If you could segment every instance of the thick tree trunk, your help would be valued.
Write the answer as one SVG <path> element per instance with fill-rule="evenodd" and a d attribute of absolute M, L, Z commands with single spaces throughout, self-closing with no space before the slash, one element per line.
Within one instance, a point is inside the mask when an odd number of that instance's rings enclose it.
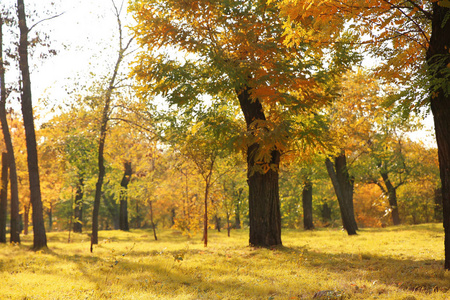
<path fill-rule="evenodd" d="M 47 246 L 47 241 L 44 223 L 39 174 L 37 147 L 34 123 L 31 92 L 31 85 L 28 60 L 28 29 L 26 23 L 25 9 L 23 0 L 18 0 L 18 13 L 20 34 L 19 53 L 19 62 L 21 73 L 21 98 L 23 119 L 26 137 L 27 155 L 30 190 L 30 198 L 32 206 L 33 234 L 33 249 L 38 250 Z"/>
<path fill-rule="evenodd" d="M 129 231 L 128 214 L 128 201 L 127 188 L 131 178 L 132 173 L 132 169 L 131 162 L 125 162 L 124 165 L 124 174 L 121 183 L 120 199 L 119 222 L 119 226 L 120 230 L 127 231 Z"/>
<path fill-rule="evenodd" d="M 327 157 L 326 162 L 327 171 L 330 177 L 337 196 L 340 208 L 343 225 L 349 235 L 355 235 L 357 228 L 356 222 L 354 214 L 353 201 L 353 181 L 349 176 L 346 164 L 346 159 L 345 154 L 341 154 L 341 155 L 335 158 L 335 165 Z"/>
<path fill-rule="evenodd" d="M 448 81 L 443 80 L 448 71 L 448 65 L 450 61 L 449 51 L 450 47 L 450 23 L 447 17 L 450 13 L 450 9 L 439 5 L 441 2 L 433 2 L 432 29 L 427 58 L 430 72 L 428 73 L 432 79 L 431 96 L 431 108 L 434 118 L 436 138 L 438 147 L 438 151 L 440 171 L 440 175 L 442 183 L 443 213 L 443 222 L 445 234 L 444 244 L 445 250 L 444 268 L 450 271 L 450 96 L 444 89 L 448 89 Z"/>
<path fill-rule="evenodd" d="M 82 233 L 83 221 L 83 207 L 84 185 L 84 179 L 82 175 L 79 175 L 78 182 L 76 187 L 76 191 L 74 207 L 74 217 L 73 228 L 73 232 L 80 233 Z"/>
<path fill-rule="evenodd" d="M 249 209 L 250 237 L 249 241 L 250 245 L 260 247 L 268 247 L 282 244 L 281 237 L 281 220 L 279 190 L 279 174 L 280 152 L 274 149 L 271 153 L 270 169 L 264 173 L 256 169 L 259 162 L 256 158 L 258 153 L 264 145 L 254 143 L 248 146 L 247 153 L 247 174 L 249 190 Z M 246 121 L 248 131 L 253 131 L 256 126 L 255 121 L 261 121 L 266 120 L 262 106 L 258 99 L 251 99 L 251 88 L 245 87 L 236 92 Z"/>
<path fill-rule="evenodd" d="M 18 186 L 17 174 L 15 158 L 11 136 L 7 120 L 6 101 L 5 72 L 3 61 L 3 35 L 2 28 L 3 20 L 0 16 L 0 122 L 8 155 L 9 164 L 11 200 L 10 219 L 10 243 L 20 243 L 20 222 L 19 209 Z"/>
<path fill-rule="evenodd" d="M 304 217 L 303 220 L 305 230 L 310 230 L 314 229 L 313 219 L 312 200 L 312 183 L 310 180 L 306 180 L 305 183 L 302 194 L 303 213 Z"/>
<path fill-rule="evenodd" d="M 1 180 L 0 203 L 0 243 L 6 243 L 6 237 L 7 205 L 7 199 L 8 177 L 8 173 L 9 165 L 8 156 L 5 151 L 2 155 L 2 161 Z"/>
<path fill-rule="evenodd" d="M 390 206 L 393 223 L 395 225 L 400 225 L 401 223 L 397 201 L 397 192 L 396 194 L 397 189 L 398 188 L 394 187 L 389 178 L 388 173 L 384 172 L 380 172 L 381 176 L 385 184 L 387 190 L 387 194 Z"/>

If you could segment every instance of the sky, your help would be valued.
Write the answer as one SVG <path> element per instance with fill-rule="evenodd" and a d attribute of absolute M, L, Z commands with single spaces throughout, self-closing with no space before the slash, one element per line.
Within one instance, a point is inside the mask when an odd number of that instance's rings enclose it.
<path fill-rule="evenodd" d="M 57 55 L 44 61 L 34 61 L 34 65 L 31 69 L 33 104 L 38 105 L 43 102 L 38 99 L 47 99 L 50 105 L 63 103 L 68 97 L 68 93 L 76 82 L 82 84 L 91 73 L 97 76 L 105 75 L 110 71 L 115 60 L 117 50 L 113 48 L 117 42 L 115 35 L 117 31 L 117 23 L 114 14 L 111 0 L 56 0 L 52 1 L 34 0 L 25 0 L 25 4 L 28 10 L 51 11 L 47 16 L 52 16 L 64 13 L 59 17 L 43 22 L 36 26 L 35 30 L 47 32 L 51 36 L 53 48 L 59 51 Z M 425 126 L 424 130 L 411 134 L 411 138 L 424 141 L 426 145 L 435 146 L 435 140 L 432 135 L 433 129 L 433 119 L 430 113 L 424 121 Z M 0 6 L 9 7 L 14 4 L 17 0 L 1 0 Z M 118 6 L 122 0 L 114 0 Z M 28 22 L 28 27 L 32 26 L 34 22 Z"/>

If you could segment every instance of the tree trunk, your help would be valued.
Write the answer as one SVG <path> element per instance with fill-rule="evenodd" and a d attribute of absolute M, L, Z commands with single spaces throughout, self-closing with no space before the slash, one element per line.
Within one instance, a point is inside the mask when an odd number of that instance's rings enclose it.
<path fill-rule="evenodd" d="M 329 158 L 326 159 L 326 165 L 328 173 L 330 177 L 337 196 L 340 208 L 343 225 L 349 235 L 355 235 L 358 228 L 357 227 L 354 215 L 353 202 L 353 182 L 350 178 L 346 165 L 346 159 L 345 154 L 341 154 L 341 155 L 335 158 L 335 165 L 331 162 Z"/>
<path fill-rule="evenodd" d="M 24 235 L 28 235 L 29 219 L 30 203 L 24 205 Z"/>
<path fill-rule="evenodd" d="M 450 13 L 450 9 L 439 5 L 441 2 L 433 2 L 432 27 L 431 35 L 427 57 L 429 68 L 429 74 L 432 79 L 431 94 L 431 108 L 434 118 L 436 138 L 438 149 L 439 163 L 442 186 L 443 208 L 443 222 L 445 234 L 444 244 L 445 250 L 444 268 L 450 271 L 450 117 L 450 96 L 448 93 L 448 81 L 443 79 L 448 70 L 447 66 L 450 62 L 449 52 L 450 46 L 450 23 L 447 17 Z"/>
<path fill-rule="evenodd" d="M 156 227 L 154 222 L 153 213 L 152 202 L 150 199 L 149 203 L 150 211 L 150 218 L 153 231 L 154 235 L 155 241 L 157 240 Z"/>
<path fill-rule="evenodd" d="M 235 229 L 241 229 L 240 211 L 241 203 L 241 197 L 243 190 L 241 187 L 238 191 L 238 196 L 235 203 Z"/>
<path fill-rule="evenodd" d="M 230 237 L 231 226 L 230 221 L 230 214 L 227 210 L 226 214 L 227 230 L 227 236 Z"/>
<path fill-rule="evenodd" d="M 323 203 L 321 212 L 322 218 L 322 222 L 325 223 L 331 222 L 331 209 L 326 202 L 324 203 Z"/>
<path fill-rule="evenodd" d="M 207 247 L 208 239 L 208 206 L 209 188 L 209 180 L 207 180 L 206 183 L 204 201 L 204 224 L 203 237 L 204 247 Z"/>
<path fill-rule="evenodd" d="M 385 184 L 387 190 L 387 194 L 391 210 L 392 219 L 393 221 L 393 225 L 400 225 L 401 221 L 399 215 L 399 211 L 397 201 L 397 196 L 396 192 L 397 188 L 393 186 L 389 178 L 388 173 L 384 172 L 380 172 L 381 176 Z"/>
<path fill-rule="evenodd" d="M 84 179 L 82 175 L 79 175 L 78 182 L 76 187 L 76 191 L 74 207 L 74 217 L 73 228 L 73 232 L 80 233 L 82 233 L 83 219 L 83 207 L 84 185 Z"/>
<path fill-rule="evenodd" d="M 270 169 L 264 173 L 256 168 L 259 163 L 256 158 L 258 153 L 264 145 L 253 143 L 247 147 L 247 181 L 249 188 L 249 209 L 250 237 L 249 241 L 250 245 L 260 247 L 270 247 L 282 244 L 281 237 L 281 220 L 279 190 L 279 174 L 280 152 L 274 148 L 271 152 L 271 160 L 269 163 Z M 247 126 L 248 131 L 253 131 L 256 126 L 255 121 L 261 121 L 266 120 L 261 103 L 256 99 L 251 99 L 251 88 L 245 87 L 237 91 L 239 101 Z"/>
<path fill-rule="evenodd" d="M 132 173 L 132 169 L 131 162 L 125 162 L 124 165 L 124 174 L 121 183 L 120 199 L 119 222 L 119 226 L 120 230 L 127 231 L 129 231 L 128 214 L 127 204 L 128 204 L 127 188 L 131 178 Z"/>
<path fill-rule="evenodd" d="M 8 168 L 9 164 L 7 152 L 2 152 L 2 161 L 1 180 L 0 203 L 0 243 L 6 243 L 6 232 L 7 212 L 7 199 L 8 177 Z"/>
<path fill-rule="evenodd" d="M 3 35 L 2 28 L 3 20 L 0 15 L 0 122 L 8 155 L 9 164 L 11 200 L 10 219 L 10 243 L 20 243 L 20 222 L 19 209 L 18 186 L 17 174 L 15 158 L 12 141 L 7 120 L 6 103 L 7 94 L 6 96 L 5 77 L 5 71 L 3 61 Z"/>
<path fill-rule="evenodd" d="M 52 216 L 53 218 L 53 205 L 54 204 L 50 203 L 50 206 L 48 210 L 47 209 L 48 221 L 48 231 L 51 232 L 52 230 L 53 220 Z"/>
<path fill-rule="evenodd" d="M 305 183 L 302 194 L 303 213 L 304 217 L 303 220 L 305 230 L 310 230 L 314 229 L 313 219 L 312 200 L 312 183 L 310 180 L 306 180 Z"/>
<path fill-rule="evenodd" d="M 219 215 L 215 214 L 214 218 L 215 224 L 215 229 L 219 232 L 221 232 L 221 218 L 217 216 Z"/>
<path fill-rule="evenodd" d="M 30 199 L 32 207 L 33 234 L 33 249 L 38 250 L 47 247 L 47 240 L 46 236 L 41 196 L 38 161 L 37 147 L 34 123 L 31 92 L 31 85 L 28 60 L 28 29 L 26 23 L 25 9 L 23 0 L 18 0 L 18 13 L 20 34 L 19 53 L 19 62 L 21 74 L 21 98 L 23 119 L 26 137 L 27 157 L 29 178 L 30 190 Z"/>
<path fill-rule="evenodd" d="M 119 56 L 115 66 L 115 68 L 105 95 L 105 101 L 103 109 L 100 127 L 100 132 L 98 156 L 98 166 L 99 170 L 95 194 L 93 210 L 92 225 L 91 244 L 90 251 L 93 252 L 93 245 L 98 243 L 98 230 L 99 224 L 98 217 L 102 193 L 102 189 L 105 173 L 106 173 L 104 163 L 104 149 L 106 140 L 107 130 L 107 126 L 109 119 L 110 109 L 112 94 L 114 87 L 115 81 L 121 61 L 123 58 L 123 53 L 122 48 L 119 52 Z"/>

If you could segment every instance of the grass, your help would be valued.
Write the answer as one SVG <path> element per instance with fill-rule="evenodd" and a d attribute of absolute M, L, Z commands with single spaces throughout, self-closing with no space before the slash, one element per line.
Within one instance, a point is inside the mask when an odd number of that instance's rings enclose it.
<path fill-rule="evenodd" d="M 256 249 L 248 246 L 248 231 L 233 231 L 229 239 L 225 233 L 210 231 L 208 248 L 203 247 L 200 235 L 189 240 L 171 230 L 159 231 L 159 241 L 154 241 L 152 233 L 146 230 L 116 231 L 99 231 L 100 243 L 91 255 L 89 251 L 90 240 L 86 234 L 72 234 L 72 243 L 67 243 L 68 232 L 48 233 L 49 250 L 34 252 L 29 250 L 32 244 L 32 236 L 23 236 L 21 246 L 0 245 L 0 299 L 312 299 L 316 292 L 322 291 L 323 299 L 450 299 L 450 272 L 443 270 L 443 230 L 440 224 L 413 225 L 379 229 L 362 229 L 357 236 L 348 236 L 340 230 L 324 229 L 309 232 L 292 230 L 283 230 L 283 246 L 275 249 Z"/>

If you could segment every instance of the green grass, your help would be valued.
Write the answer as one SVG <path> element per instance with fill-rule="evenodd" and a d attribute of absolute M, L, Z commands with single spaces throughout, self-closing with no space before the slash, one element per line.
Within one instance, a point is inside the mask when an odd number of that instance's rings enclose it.
<path fill-rule="evenodd" d="M 48 233 L 49 250 L 34 253 L 28 249 L 32 246 L 32 236 L 22 236 L 23 242 L 20 246 L 0 245 L 0 299 L 312 299 L 316 292 L 330 290 L 331 299 L 450 299 L 450 272 L 443 270 L 443 225 L 428 224 L 378 229 L 362 229 L 357 236 L 348 237 L 343 231 L 327 229 L 309 232 L 289 230 L 283 230 L 283 246 L 273 250 L 248 247 L 248 231 L 233 231 L 229 239 L 225 233 L 210 231 L 208 248 L 203 247 L 200 234 L 190 240 L 171 230 L 159 231 L 159 240 L 154 242 L 152 232 L 144 230 L 133 230 L 129 233 L 117 231 L 103 231 L 99 232 L 100 242 L 92 255 L 89 251 L 90 242 L 86 234 L 73 235 L 73 243 L 67 243 L 68 232 Z"/>

